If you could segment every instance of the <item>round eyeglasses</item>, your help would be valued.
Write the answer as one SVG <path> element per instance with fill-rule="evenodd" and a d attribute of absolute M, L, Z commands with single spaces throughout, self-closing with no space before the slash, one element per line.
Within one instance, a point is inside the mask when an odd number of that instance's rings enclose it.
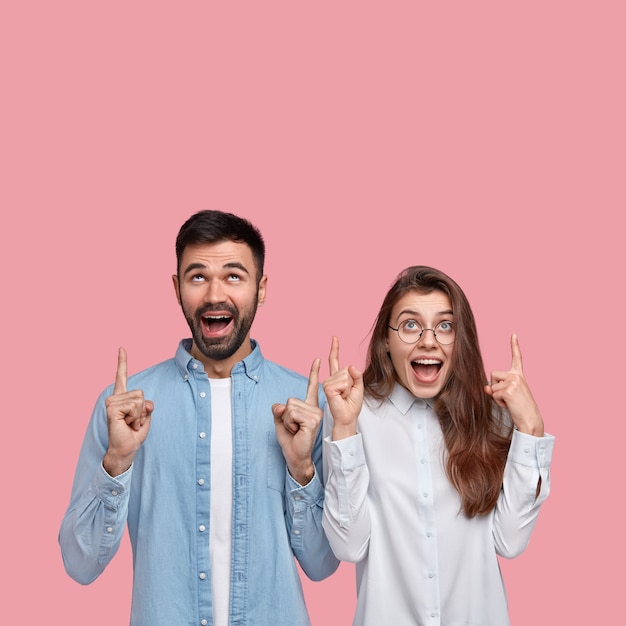
<path fill-rule="evenodd" d="M 454 343 L 455 339 L 455 327 L 453 322 L 449 321 L 441 321 L 434 329 L 424 328 L 415 320 L 409 319 L 404 321 L 396 329 L 388 324 L 388 328 L 397 332 L 401 341 L 408 344 L 413 344 L 418 342 L 421 338 L 424 331 L 430 330 L 433 334 L 437 342 L 441 345 L 448 345 Z"/>

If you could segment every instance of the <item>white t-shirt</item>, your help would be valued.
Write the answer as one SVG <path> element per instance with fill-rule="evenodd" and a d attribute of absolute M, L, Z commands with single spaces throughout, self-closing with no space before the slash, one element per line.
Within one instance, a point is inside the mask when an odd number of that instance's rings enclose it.
<path fill-rule="evenodd" d="M 232 533 L 232 427 L 231 378 L 209 379 L 211 388 L 211 472 L 210 527 L 209 538 L 212 578 L 213 614 L 215 626 L 226 626 L 229 621 Z"/>

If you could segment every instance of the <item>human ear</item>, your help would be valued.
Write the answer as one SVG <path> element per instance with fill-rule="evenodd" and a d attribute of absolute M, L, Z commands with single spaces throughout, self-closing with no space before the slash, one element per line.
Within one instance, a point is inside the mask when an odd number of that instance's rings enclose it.
<path fill-rule="evenodd" d="M 267 284 L 267 276 L 263 275 L 259 283 L 258 292 L 257 305 L 261 306 L 265 303 Z"/>
<path fill-rule="evenodd" d="M 176 274 L 172 275 L 172 280 L 177 299 L 179 305 L 182 305 L 180 293 L 180 288 L 178 276 L 179 275 Z"/>

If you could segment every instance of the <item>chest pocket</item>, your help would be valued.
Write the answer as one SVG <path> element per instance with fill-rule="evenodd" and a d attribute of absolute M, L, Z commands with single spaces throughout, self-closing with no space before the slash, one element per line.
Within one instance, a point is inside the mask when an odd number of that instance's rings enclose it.
<path fill-rule="evenodd" d="M 274 490 L 282 492 L 284 491 L 286 464 L 281 447 L 276 438 L 275 432 L 268 432 L 266 435 L 266 465 L 267 487 Z"/>

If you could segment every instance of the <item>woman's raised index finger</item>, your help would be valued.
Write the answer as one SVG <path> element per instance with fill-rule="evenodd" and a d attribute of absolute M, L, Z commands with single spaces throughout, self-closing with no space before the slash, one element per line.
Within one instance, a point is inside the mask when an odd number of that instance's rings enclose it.
<path fill-rule="evenodd" d="M 337 337 L 333 335 L 329 357 L 329 366 L 330 374 L 333 375 L 340 370 L 339 363 L 339 341 Z"/>
<path fill-rule="evenodd" d="M 306 398 L 305 402 L 310 405 L 319 406 L 318 397 L 320 363 L 320 359 L 316 358 L 313 362 L 309 376 L 307 390 Z"/>
<path fill-rule="evenodd" d="M 511 351 L 512 355 L 511 370 L 523 373 L 522 355 L 517 334 L 515 332 L 511 338 Z"/>
<path fill-rule="evenodd" d="M 113 393 L 116 394 L 125 393 L 127 390 L 127 354 L 124 348 L 120 347 L 118 351 L 118 362 Z"/>

